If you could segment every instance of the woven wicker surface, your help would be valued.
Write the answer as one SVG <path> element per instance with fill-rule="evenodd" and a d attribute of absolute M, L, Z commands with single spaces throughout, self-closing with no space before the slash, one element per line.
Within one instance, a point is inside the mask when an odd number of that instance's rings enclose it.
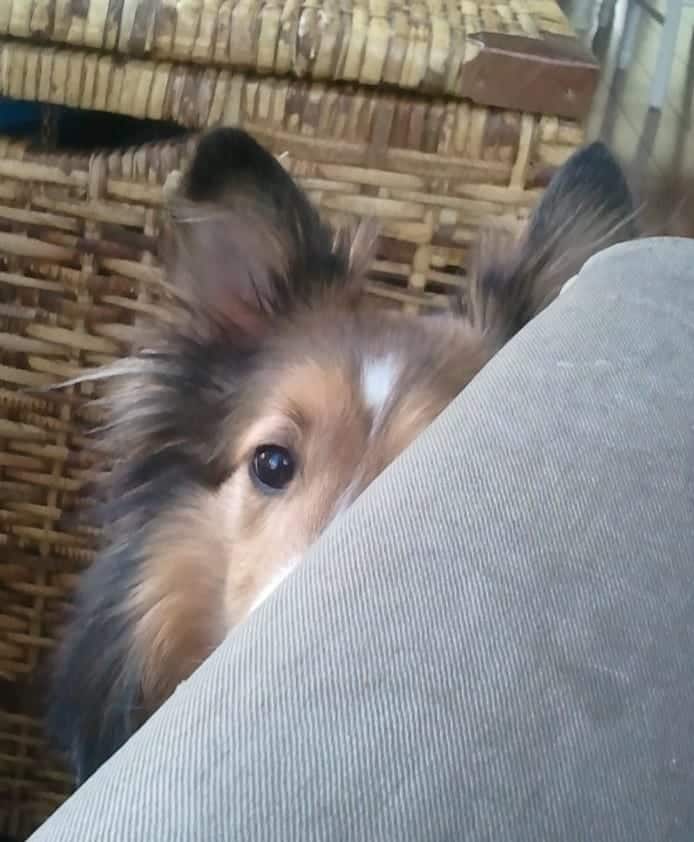
<path fill-rule="evenodd" d="M 60 0 L 0 0 L 0 33 L 23 39 L 48 41 L 138 57 L 249 69 L 276 76 L 309 76 L 316 80 L 352 81 L 370 85 L 383 83 L 405 89 L 421 89 L 458 95 L 464 66 L 480 52 L 474 34 L 489 32 L 538 38 L 543 33 L 571 35 L 571 28 L 554 0 L 496 0 L 489 2 L 426 0 L 405 3 L 400 0 L 278 0 L 269 3 L 252 0 L 141 0 L 66 2 Z"/>
<path fill-rule="evenodd" d="M 12 42 L 0 43 L 0 95 L 136 117 L 167 120 L 195 129 L 221 124 L 247 125 L 281 143 L 282 139 L 301 149 L 308 160 L 361 164 L 377 169 L 381 166 L 395 172 L 431 174 L 432 163 L 442 178 L 471 176 L 472 184 L 482 180 L 508 187 L 526 184 L 532 164 L 559 164 L 568 148 L 578 144 L 582 131 L 573 121 L 490 109 L 463 102 L 385 93 L 375 89 L 251 77 L 238 72 L 132 60 L 125 64 L 112 56 L 62 49 L 49 49 Z M 516 168 L 510 179 L 507 166 L 512 161 Z M 431 159 L 420 153 L 431 153 L 437 157 Z"/>

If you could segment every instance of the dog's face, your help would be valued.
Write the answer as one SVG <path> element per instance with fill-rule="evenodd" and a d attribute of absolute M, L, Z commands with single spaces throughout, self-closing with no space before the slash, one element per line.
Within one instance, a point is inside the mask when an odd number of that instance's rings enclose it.
<path fill-rule="evenodd" d="M 593 146 L 574 156 L 554 180 L 521 240 L 484 239 L 465 299 L 447 316 L 418 316 L 368 309 L 360 292 L 373 238 L 363 227 L 350 239 L 334 236 L 278 162 L 240 131 L 218 129 L 202 140 L 173 202 L 166 256 L 167 274 L 182 309 L 174 323 L 148 334 L 148 348 L 113 369 L 111 448 L 118 460 L 112 472 L 104 551 L 88 574 L 79 595 L 75 618 L 59 658 L 54 722 L 82 778 L 91 773 L 299 563 L 316 539 L 455 397 L 513 334 L 550 301 L 593 249 L 631 232 L 614 226 L 631 216 L 630 199 L 619 169 L 603 147 Z"/>
<path fill-rule="evenodd" d="M 175 504 L 148 527 L 138 585 L 130 594 L 134 647 L 143 663 L 143 683 L 152 704 L 167 693 L 293 570 L 320 534 L 453 399 L 491 355 L 479 332 L 463 320 L 446 317 L 427 318 L 323 308 L 302 313 L 265 341 L 236 390 L 232 407 L 218 428 L 215 449 L 224 465 L 218 483 L 178 495 Z"/>
<path fill-rule="evenodd" d="M 226 543 L 224 625 L 229 629 L 264 599 L 326 528 L 456 395 L 485 361 L 485 350 L 478 334 L 460 320 L 329 312 L 308 313 L 268 343 L 239 393 L 238 414 L 227 440 L 233 468 L 214 494 Z"/>

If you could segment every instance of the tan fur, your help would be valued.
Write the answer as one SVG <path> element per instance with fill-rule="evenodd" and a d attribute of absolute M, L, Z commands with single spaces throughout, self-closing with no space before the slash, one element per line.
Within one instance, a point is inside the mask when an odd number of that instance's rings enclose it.
<path fill-rule="evenodd" d="M 223 532 L 220 528 L 220 502 L 215 496 L 202 494 L 163 518 L 147 544 L 139 584 L 133 591 L 128 608 L 135 620 L 134 630 L 145 704 L 154 709 L 208 656 L 224 637 L 226 625 L 218 599 L 225 582 L 224 564 L 220 562 L 228 553 Z"/>

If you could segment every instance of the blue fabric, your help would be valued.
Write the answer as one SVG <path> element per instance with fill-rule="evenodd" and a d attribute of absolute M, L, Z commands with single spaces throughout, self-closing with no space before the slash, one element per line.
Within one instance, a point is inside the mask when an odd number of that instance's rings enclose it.
<path fill-rule="evenodd" d="M 42 117 L 41 105 L 33 102 L 17 101 L 6 98 L 0 97 L 0 132 L 8 132 L 19 129 L 27 129 L 40 126 Z"/>

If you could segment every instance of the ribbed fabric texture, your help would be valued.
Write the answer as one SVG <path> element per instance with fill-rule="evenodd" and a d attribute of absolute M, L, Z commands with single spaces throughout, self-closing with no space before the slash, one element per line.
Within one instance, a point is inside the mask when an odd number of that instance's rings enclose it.
<path fill-rule="evenodd" d="M 494 842 L 656 842 L 694 839 L 694 242 L 662 239 L 620 246 L 593 259 L 561 298 L 500 353 L 452 407 L 377 481 L 316 546 L 309 559 L 132 740 L 31 838 L 36 842 L 215 842 L 219 840 L 328 842 L 413 840 Z"/>

